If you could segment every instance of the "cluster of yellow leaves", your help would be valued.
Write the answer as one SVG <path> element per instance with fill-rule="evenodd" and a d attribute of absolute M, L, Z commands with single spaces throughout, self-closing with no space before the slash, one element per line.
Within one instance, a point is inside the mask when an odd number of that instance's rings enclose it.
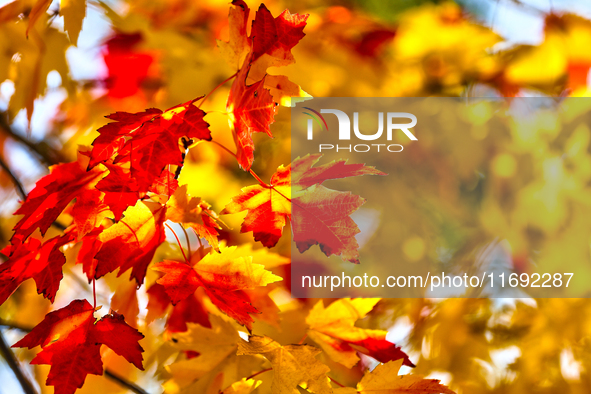
<path fill-rule="evenodd" d="M 366 373 L 355 389 L 346 387 L 335 389 L 331 386 L 330 368 L 318 358 L 322 350 L 308 344 L 295 344 L 283 345 L 267 336 L 250 335 L 247 340 L 241 339 L 234 325 L 215 315 L 211 316 L 212 328 L 207 328 L 191 323 L 187 332 L 172 335 L 173 348 L 198 353 L 196 357 L 179 360 L 167 367 L 170 378 L 164 385 L 166 392 L 173 393 L 208 392 L 214 388 L 226 388 L 226 392 L 249 393 L 258 387 L 257 392 L 288 393 L 298 393 L 298 387 L 313 393 L 352 393 L 356 392 L 403 393 L 425 394 L 434 393 L 454 393 L 434 379 L 425 379 L 417 375 L 399 375 L 403 360 L 387 362 Z M 326 318 L 332 320 L 336 328 L 341 320 L 352 331 L 351 312 L 346 310 L 348 304 L 368 313 L 379 300 L 357 300 L 336 300 L 337 306 L 328 311 Z M 317 310 L 310 312 L 307 320 L 312 321 L 320 319 Z M 314 327 L 312 322 L 310 328 Z"/>

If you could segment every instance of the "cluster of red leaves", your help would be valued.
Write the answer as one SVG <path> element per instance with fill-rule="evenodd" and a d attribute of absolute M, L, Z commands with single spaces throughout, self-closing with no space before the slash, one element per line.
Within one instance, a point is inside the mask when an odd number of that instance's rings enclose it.
<path fill-rule="evenodd" d="M 90 283 L 109 273 L 131 271 L 130 279 L 141 286 L 157 249 L 165 240 L 165 222 L 170 221 L 191 229 L 211 246 L 179 261 L 163 260 L 152 267 L 163 274 L 148 290 L 149 304 L 148 323 L 164 314 L 171 302 L 174 306 L 167 323 L 169 331 L 185 331 L 189 321 L 210 327 L 208 316 L 200 300 L 206 296 L 222 311 L 251 330 L 256 300 L 273 303 L 267 295 L 249 291 L 282 279 L 232 248 L 217 244 L 220 227 L 217 215 L 205 201 L 189 195 L 186 186 L 179 186 L 176 178 L 182 169 L 186 150 L 196 142 L 212 140 L 205 112 L 195 104 L 201 97 L 163 111 L 153 108 L 137 113 L 117 112 L 107 117 L 111 122 L 100 128 L 90 150 L 81 149 L 76 162 L 53 166 L 30 193 L 15 214 L 22 215 L 10 243 L 2 252 L 8 258 L 0 267 L 0 305 L 26 280 L 33 278 L 39 292 L 53 302 L 63 276 L 62 267 L 67 262 L 61 247 L 81 243 L 77 259 Z M 364 175 L 385 175 L 372 167 L 338 161 L 315 167 L 322 155 L 308 155 L 278 169 L 267 185 L 254 174 L 260 184 L 247 187 L 227 205 L 222 214 L 248 211 L 241 232 L 253 232 L 255 240 L 270 248 L 278 242 L 288 218 L 291 222 L 297 247 L 301 253 L 317 243 L 327 256 L 336 255 L 354 263 L 359 263 L 355 234 L 360 231 L 349 216 L 366 201 L 359 196 L 326 188 L 322 184 L 325 180 Z M 230 124 L 236 144 L 238 165 L 249 172 L 254 158 L 253 133 L 263 132 L 271 136 L 270 127 L 279 101 L 291 92 L 293 85 L 286 77 L 267 75 L 266 68 L 293 63 L 291 49 L 302 39 L 307 17 L 285 11 L 275 19 L 265 6 L 261 5 L 248 32 L 249 7 L 242 0 L 233 1 L 230 13 L 230 41 L 218 44 L 239 66 L 227 102 Z M 124 318 L 113 311 L 96 322 L 93 306 L 84 300 L 75 300 L 64 308 L 52 312 L 15 346 L 43 347 L 32 363 L 51 365 L 47 384 L 56 386 L 56 393 L 72 393 L 83 384 L 87 374 L 103 374 L 99 348 L 103 343 L 142 370 L 142 349 L 137 342 L 144 336 L 125 322 Z M 411 366 L 406 355 L 383 338 L 368 338 L 339 344 L 345 351 L 353 351 L 351 346 L 371 348 L 365 352 L 379 359 L 403 358 Z M 72 219 L 64 234 L 48 239 L 45 235 L 51 226 L 68 218 Z M 386 346 L 381 354 L 377 343 Z"/>

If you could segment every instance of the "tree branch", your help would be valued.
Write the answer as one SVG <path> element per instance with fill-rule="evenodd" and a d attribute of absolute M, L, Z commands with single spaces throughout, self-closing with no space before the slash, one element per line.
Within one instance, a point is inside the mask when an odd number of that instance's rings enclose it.
<path fill-rule="evenodd" d="M 104 375 L 114 381 L 120 385 L 137 394 L 148 394 L 148 392 L 147 392 L 140 387 L 133 383 L 128 381 L 121 377 L 115 374 L 111 371 L 109 369 L 105 368 L 104 373 Z"/>
<path fill-rule="evenodd" d="M 22 184 L 19 180 L 11 170 L 5 161 L 1 158 L 0 159 L 0 166 L 7 174 L 11 179 L 16 188 L 17 192 L 21 197 L 23 201 L 26 199 L 27 193 L 26 193 Z"/>
<path fill-rule="evenodd" d="M 14 354 L 6 342 L 3 335 L 2 331 L 0 329 L 0 352 L 13 372 L 20 384 L 25 394 L 37 394 L 35 389 L 25 375 L 20 366 L 19 363 Z"/>
<path fill-rule="evenodd" d="M 0 127 L 10 138 L 23 145 L 37 157 L 42 162 L 47 165 L 52 165 L 67 161 L 60 153 L 52 149 L 50 146 L 43 142 L 34 142 L 29 140 L 13 130 L 8 122 L 6 113 L 0 113 Z"/>
<path fill-rule="evenodd" d="M 112 380 L 121 386 L 137 394 L 149 394 L 149 393 L 137 385 L 116 374 L 107 368 L 104 368 L 104 376 Z M 5 342 L 0 329 L 0 353 L 8 360 L 5 355 L 4 348 L 11 354 L 18 370 L 22 374 L 15 357 L 10 348 Z M 26 332 L 30 332 L 32 328 L 23 326 L 18 324 L 0 319 L 0 326 L 3 326 L 20 330 Z M 35 390 L 31 391 L 26 390 L 22 382 L 21 383 L 26 394 L 37 394 Z M 9 362 L 9 364 L 17 376 L 18 379 L 18 375 L 16 371 Z"/>

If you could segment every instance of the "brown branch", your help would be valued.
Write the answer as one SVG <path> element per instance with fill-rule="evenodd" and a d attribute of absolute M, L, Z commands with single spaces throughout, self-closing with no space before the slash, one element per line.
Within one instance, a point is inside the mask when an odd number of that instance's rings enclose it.
<path fill-rule="evenodd" d="M 148 394 L 148 392 L 143 389 L 135 384 L 115 374 L 111 371 L 109 369 L 105 368 L 104 373 L 104 375 L 114 381 L 120 385 L 137 394 Z"/>
<path fill-rule="evenodd" d="M 8 122 L 6 113 L 0 113 L 0 128 L 13 140 L 23 145 L 42 162 L 47 165 L 52 165 L 67 161 L 59 152 L 54 150 L 46 142 L 34 142 L 24 137 L 12 129 Z"/>
<path fill-rule="evenodd" d="M 149 393 L 137 385 L 119 376 L 107 368 L 104 368 L 104 376 L 112 380 L 121 386 L 137 394 L 149 394 Z M 0 326 L 3 326 L 20 330 L 24 332 L 30 332 L 32 328 L 23 326 L 16 323 L 10 322 L 0 319 Z M 0 330 L 0 353 L 8 360 L 5 355 L 4 346 L 5 346 L 7 350 L 12 356 L 15 362 L 17 362 L 12 351 L 4 341 Z M 26 394 L 37 394 L 35 390 L 31 391 L 26 390 L 22 382 L 21 383 Z M 9 362 L 9 364 L 17 376 L 18 377 L 17 373 Z"/>
<path fill-rule="evenodd" d="M 14 354 L 6 342 L 2 332 L 0 330 L 0 352 L 8 365 L 11 369 L 19 382 L 22 388 L 24 393 L 29 394 L 37 394 L 37 392 L 31 383 L 27 378 L 21 368 L 19 363 Z"/>
<path fill-rule="evenodd" d="M 7 174 L 11 179 L 15 187 L 18 194 L 19 194 L 23 201 L 26 199 L 27 193 L 26 193 L 22 184 L 16 176 L 11 170 L 6 162 L 1 158 L 0 159 L 0 166 Z"/>

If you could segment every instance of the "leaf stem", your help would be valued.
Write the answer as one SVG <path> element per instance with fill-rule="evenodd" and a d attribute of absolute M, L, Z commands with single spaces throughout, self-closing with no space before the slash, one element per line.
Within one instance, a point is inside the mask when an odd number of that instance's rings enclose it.
<path fill-rule="evenodd" d="M 22 198 L 23 202 L 26 200 L 27 195 L 21 182 L 11 170 L 6 162 L 1 158 L 0 159 L 0 166 L 7 174 L 12 181 L 15 187 L 17 192 L 20 196 Z"/>
<path fill-rule="evenodd" d="M 204 97 L 201 101 L 197 108 L 200 108 L 205 101 L 209 98 L 212 93 L 229 81 L 233 79 L 237 75 L 238 71 L 223 81 L 219 84 Z"/>
<path fill-rule="evenodd" d="M 191 259 L 192 255 L 192 253 L 188 233 L 182 224 L 180 224 L 180 226 L 184 233 L 186 240 L 188 250 L 188 254 L 189 260 Z"/>
<path fill-rule="evenodd" d="M 266 188 L 270 188 L 272 186 L 270 186 L 263 181 L 252 169 L 249 169 L 249 173 L 264 187 Z M 235 158 L 237 159 L 237 155 L 228 148 L 225 146 L 214 140 L 208 141 L 211 142 L 215 144 L 230 154 Z"/>
<path fill-rule="evenodd" d="M 340 383 L 331 377 L 329 375 L 328 377 L 331 381 L 332 382 L 341 387 L 346 387 L 346 386 Z"/>
<path fill-rule="evenodd" d="M 267 184 L 251 169 L 249 169 L 249 173 L 264 187 L 267 188 L 271 188 L 273 187 Z"/>
<path fill-rule="evenodd" d="M 176 239 L 177 242 L 184 258 L 187 263 L 189 263 L 189 260 L 188 260 L 181 243 L 176 233 L 172 228 L 171 226 L 166 223 L 164 223 L 167 228 L 170 229 Z"/>
<path fill-rule="evenodd" d="M 245 380 L 248 380 L 253 378 L 261 374 L 272 370 L 272 368 L 269 368 L 256 372 L 245 378 Z"/>
<path fill-rule="evenodd" d="M 237 159 L 237 155 L 228 148 L 220 143 L 214 140 L 212 140 L 208 142 L 210 142 L 215 144 L 230 154 L 235 158 Z"/>

